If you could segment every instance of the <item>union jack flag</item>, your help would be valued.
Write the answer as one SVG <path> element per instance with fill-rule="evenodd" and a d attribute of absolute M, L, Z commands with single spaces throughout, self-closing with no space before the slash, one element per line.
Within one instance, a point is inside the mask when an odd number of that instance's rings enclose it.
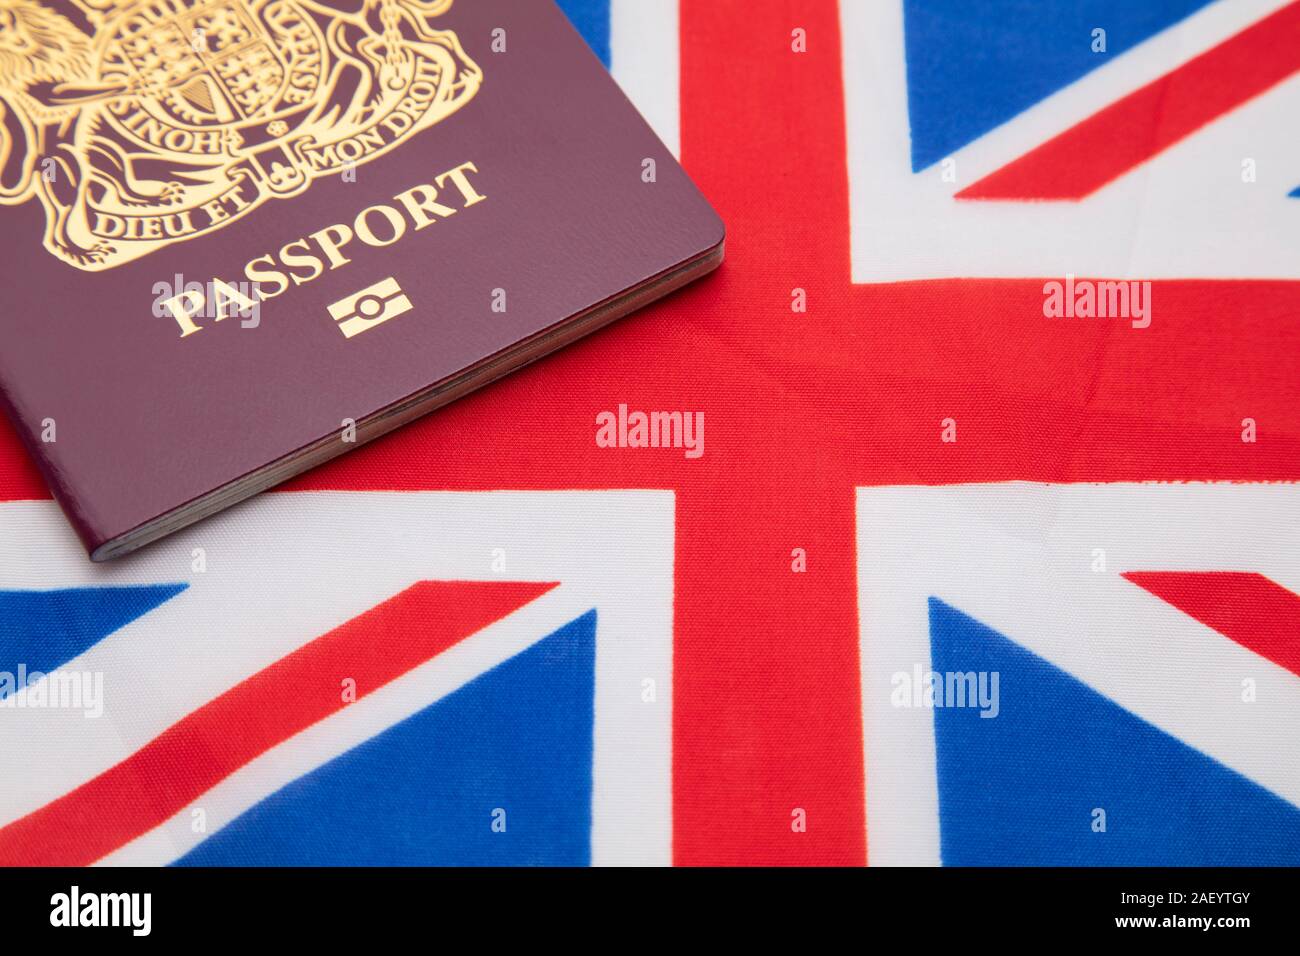
<path fill-rule="evenodd" d="M 576 864 L 1300 863 L 1300 496 L 1300 292 L 1293 238 L 1300 223 L 1300 2 L 1277 0 L 840 0 L 563 0 L 562 6 L 728 223 L 728 261 L 716 276 L 486 390 L 252 501 L 120 561 L 90 566 L 9 429 L 0 434 L 0 861 L 8 864 L 551 863 Z M 1151 280 L 1151 324 L 1045 317 L 1045 281 Z M 692 410 L 709 421 L 706 451 L 608 446 L 595 441 L 597 416 L 617 408 Z"/>

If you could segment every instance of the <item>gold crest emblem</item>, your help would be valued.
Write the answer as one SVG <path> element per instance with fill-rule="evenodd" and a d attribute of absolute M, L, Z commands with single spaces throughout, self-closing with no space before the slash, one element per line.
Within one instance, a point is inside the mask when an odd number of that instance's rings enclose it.
<path fill-rule="evenodd" d="M 402 140 L 444 119 L 474 97 L 483 77 L 453 33 L 430 25 L 452 0 L 242 0 L 0 0 L 0 203 L 14 205 L 37 197 L 46 211 L 45 249 L 89 272 L 113 268 L 174 242 L 208 234 L 251 213 L 269 199 L 297 195 L 319 176 L 341 173 L 387 153 Z"/>

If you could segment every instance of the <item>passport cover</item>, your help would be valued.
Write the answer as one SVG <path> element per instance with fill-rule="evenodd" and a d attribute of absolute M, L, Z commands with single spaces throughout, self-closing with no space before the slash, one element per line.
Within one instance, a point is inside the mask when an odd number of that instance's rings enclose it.
<path fill-rule="evenodd" d="M 126 552 L 327 459 L 483 384 L 708 271 L 721 260 L 724 226 L 551 0 L 7 0 L 0 9 L 0 196 L 8 253 L 0 263 L 0 397 L 58 500 L 95 561 Z"/>

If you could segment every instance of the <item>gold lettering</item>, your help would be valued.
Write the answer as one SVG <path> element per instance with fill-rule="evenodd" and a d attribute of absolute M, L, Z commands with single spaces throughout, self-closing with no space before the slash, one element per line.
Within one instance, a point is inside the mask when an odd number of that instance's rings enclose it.
<path fill-rule="evenodd" d="M 289 250 L 299 246 L 304 250 L 310 249 L 304 238 L 288 243 L 280 249 L 280 260 L 286 266 L 291 268 L 297 266 L 307 267 L 313 270 L 303 277 L 291 270 L 290 275 L 295 285 L 300 285 L 319 277 L 324 271 L 323 264 L 317 256 L 291 254 Z"/>
<path fill-rule="evenodd" d="M 256 285 L 260 299 L 264 301 L 275 297 L 283 293 L 289 286 L 289 280 L 285 273 L 275 269 L 263 270 L 255 267 L 264 262 L 267 266 L 274 267 L 276 263 L 272 255 L 267 254 L 251 261 L 245 265 L 245 276 Z M 273 291 L 268 291 L 262 284 L 267 281 L 276 283 L 277 288 Z"/>
<path fill-rule="evenodd" d="M 217 223 L 229 218 L 229 213 L 222 207 L 221 202 L 223 197 L 219 197 L 200 206 L 204 211 L 209 216 L 211 223 Z"/>
<path fill-rule="evenodd" d="M 352 231 L 346 226 L 339 223 L 310 234 L 309 238 L 316 240 L 329 261 L 331 271 L 351 261 L 340 253 L 340 248 L 350 242 L 353 237 Z"/>
<path fill-rule="evenodd" d="M 161 303 L 171 313 L 181 328 L 182 339 L 202 329 L 193 322 L 193 317 L 202 308 L 204 301 L 203 294 L 196 290 L 188 290 Z"/>
<path fill-rule="evenodd" d="M 396 140 L 401 134 L 412 127 L 414 122 L 409 115 L 399 111 L 395 111 L 382 119 L 381 124 L 391 135 Z"/>
<path fill-rule="evenodd" d="M 121 217 L 96 211 L 96 220 L 92 231 L 98 236 L 108 238 L 117 238 L 123 236 L 125 229 L 125 222 Z"/>
<path fill-rule="evenodd" d="M 318 150 L 304 149 L 303 153 L 314 169 L 329 169 L 338 167 L 350 162 L 357 162 L 372 153 L 384 147 L 385 143 L 382 133 L 378 129 L 372 128 L 330 144 Z"/>
<path fill-rule="evenodd" d="M 256 301 L 241 293 L 238 289 L 219 279 L 214 279 L 212 285 L 216 302 L 216 310 L 215 321 L 219 321 L 232 314 L 249 314 L 256 304 Z M 227 307 L 232 303 L 238 307 L 235 311 L 227 311 Z"/>
<path fill-rule="evenodd" d="M 367 244 L 374 246 L 386 246 L 397 242 L 404 234 L 406 230 L 406 219 L 396 210 L 391 207 L 383 205 L 367 207 L 355 218 L 354 227 L 357 237 Z M 393 233 L 392 237 L 385 241 L 376 237 L 367 220 L 368 215 L 372 213 L 379 213 L 389 222 Z"/>
<path fill-rule="evenodd" d="M 417 231 L 455 214 L 460 210 L 437 200 L 449 182 L 456 189 L 466 208 L 487 199 L 469 179 L 480 172 L 474 162 L 466 162 L 434 177 L 434 184 L 420 183 L 395 195 L 392 204 L 375 204 L 359 211 L 350 226 L 339 222 L 284 244 L 277 253 L 264 254 L 245 263 L 244 274 L 255 290 L 246 294 L 235 286 L 215 278 L 211 283 L 215 322 L 234 314 L 246 314 L 259 302 L 278 297 L 295 285 L 302 285 L 352 261 L 343 251 L 355 238 L 373 247 L 388 247 L 400 241 L 408 231 Z M 171 216 L 127 218 L 100 214 L 95 229 L 107 236 L 154 234 L 161 228 L 170 233 L 189 226 L 190 211 Z M 188 291 L 162 303 L 178 322 L 183 338 L 201 329 L 195 321 L 206 303 L 201 293 Z M 229 204 L 237 205 L 239 185 L 202 207 L 216 222 L 230 217 Z"/>
<path fill-rule="evenodd" d="M 416 231 L 436 222 L 435 216 L 449 217 L 457 211 L 452 208 L 435 202 L 439 190 L 430 185 L 420 184 L 399 194 L 395 198 L 403 205 L 415 224 Z"/>
<path fill-rule="evenodd" d="M 242 184 L 237 184 L 234 188 L 230 190 L 221 197 L 222 201 L 227 200 L 234 205 L 237 211 L 242 211 L 248 208 L 250 204 L 248 200 L 243 196 L 241 189 Z"/>
<path fill-rule="evenodd" d="M 476 174 L 479 172 L 475 164 L 471 162 L 467 162 L 435 178 L 435 183 L 442 189 L 446 179 L 450 178 L 457 187 L 465 201 L 465 208 L 472 206 L 488 198 L 480 193 L 470 184 L 464 171 L 469 170 Z"/>
<path fill-rule="evenodd" d="M 186 210 L 180 213 L 170 214 L 163 218 L 164 229 L 169 237 L 177 237 L 186 235 L 194 231 L 191 220 L 192 210 Z"/>

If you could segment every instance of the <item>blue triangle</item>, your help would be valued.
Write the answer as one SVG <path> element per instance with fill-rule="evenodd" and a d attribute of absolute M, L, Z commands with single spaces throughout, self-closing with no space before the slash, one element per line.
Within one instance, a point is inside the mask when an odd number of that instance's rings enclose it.
<path fill-rule="evenodd" d="M 0 671 L 17 675 L 20 665 L 28 672 L 48 672 L 75 658 L 117 629 L 149 612 L 187 587 L 184 583 L 147 586 L 91 587 L 42 591 L 30 590 L 0 590 Z"/>
<path fill-rule="evenodd" d="M 611 19 L 610 0 L 558 0 L 559 5 L 572 23 L 607 68 L 611 65 L 610 25 Z"/>
<path fill-rule="evenodd" d="M 1290 198 L 1300 198 L 1300 187 L 1298 187 L 1288 194 Z"/>
<path fill-rule="evenodd" d="M 1211 2 L 1205 0 L 980 0 L 904 0 L 905 42 L 913 170 L 922 170 L 944 158 L 1081 77 Z M 1093 53 L 1093 29 L 1106 29 L 1106 53 Z"/>
<path fill-rule="evenodd" d="M 416 714 L 267 797 L 176 862 L 181 865 L 584 865 L 590 863 L 590 841 L 594 708 L 595 612 L 591 611 Z M 493 832 L 493 814 L 505 811 L 505 832 Z"/>
<path fill-rule="evenodd" d="M 1000 634 L 937 599 L 929 599 L 933 671 L 999 673 L 999 714 L 987 720 L 976 709 L 935 708 L 935 721 L 942 859 L 948 865 L 1182 865 L 1223 866 L 1300 864 L 1300 809 L 1113 703 L 1073 677 Z M 1105 809 L 1107 832 L 1092 832 L 1092 809 Z"/>

